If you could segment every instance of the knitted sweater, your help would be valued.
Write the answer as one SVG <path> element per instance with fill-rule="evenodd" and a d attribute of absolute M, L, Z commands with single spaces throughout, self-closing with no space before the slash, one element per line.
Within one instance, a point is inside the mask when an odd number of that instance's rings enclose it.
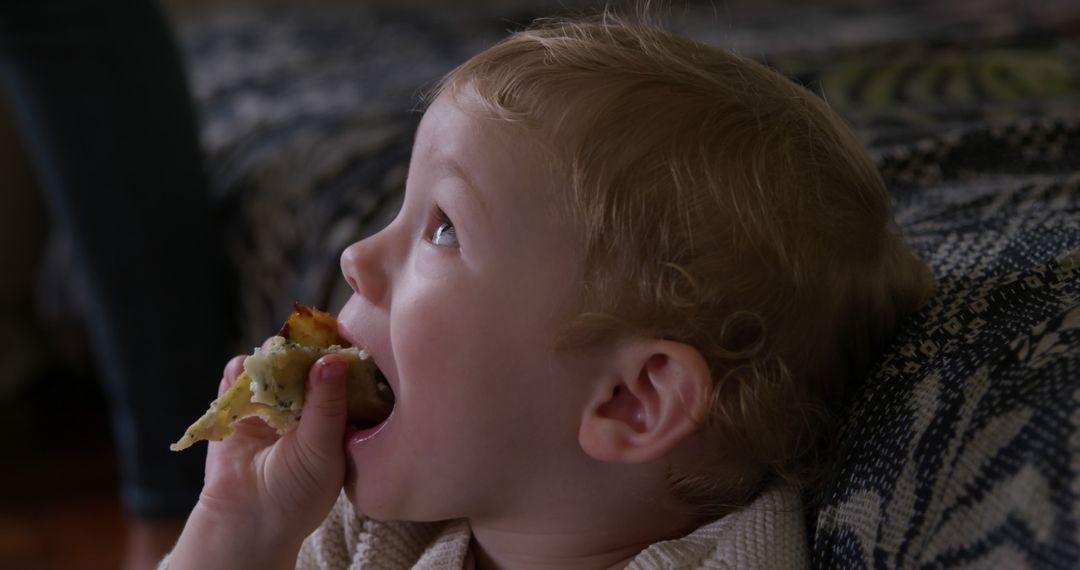
<path fill-rule="evenodd" d="M 803 516 L 798 493 L 777 488 L 766 491 L 746 507 L 700 527 L 682 538 L 655 543 L 637 555 L 628 566 L 628 570 L 662 569 L 798 569 L 807 567 L 807 549 Z M 358 515 L 343 494 L 325 521 L 303 544 L 296 565 L 297 570 L 334 570 L 463 569 L 468 555 L 471 534 L 467 521 L 461 520 L 432 523 L 379 522 Z M 167 570 L 167 556 L 157 570 Z"/>

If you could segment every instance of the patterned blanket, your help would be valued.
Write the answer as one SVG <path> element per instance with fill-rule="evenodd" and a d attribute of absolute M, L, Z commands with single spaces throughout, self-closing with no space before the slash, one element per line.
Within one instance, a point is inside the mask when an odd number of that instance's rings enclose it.
<path fill-rule="evenodd" d="M 911 568 L 967 566 L 1001 568 L 1074 568 L 1080 558 L 1080 296 L 1080 172 L 1074 174 L 953 179 L 897 192 L 897 214 L 918 252 L 929 261 L 941 284 L 938 293 L 902 330 L 873 373 L 854 395 L 844 426 L 841 459 L 828 484 L 815 523 L 814 555 L 820 567 L 864 567 Z M 981 158 L 1008 157 L 1017 151 L 1004 130 Z M 1080 156 L 1080 128 L 1072 122 L 1067 139 L 1075 157 Z"/>
<path fill-rule="evenodd" d="M 870 14 L 841 9 L 744 19 L 741 26 L 719 24 L 714 7 L 672 11 L 672 29 L 758 57 L 819 93 L 846 116 L 869 147 L 893 193 L 897 217 L 916 251 L 929 262 L 940 283 L 938 294 L 904 326 L 869 378 L 854 390 L 844 422 L 839 462 L 824 488 L 816 491 L 809 521 L 816 567 L 927 568 L 931 567 L 1074 568 L 1080 558 L 1080 106 L 1080 8 L 1038 13 L 965 10 L 966 2 L 952 2 L 955 10 L 922 14 L 893 7 Z M 343 248 L 388 223 L 400 203 L 420 90 L 529 15 L 454 20 L 358 8 L 341 11 L 239 11 L 188 22 L 182 32 L 217 194 L 230 223 L 229 248 L 238 275 L 240 350 L 258 344 L 297 299 L 336 311 L 347 297 L 336 259 Z"/>

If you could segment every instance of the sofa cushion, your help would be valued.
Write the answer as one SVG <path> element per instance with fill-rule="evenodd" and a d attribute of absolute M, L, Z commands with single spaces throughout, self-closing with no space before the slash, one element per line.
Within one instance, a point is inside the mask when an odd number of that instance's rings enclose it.
<path fill-rule="evenodd" d="M 936 296 L 905 324 L 868 379 L 854 391 L 842 428 L 839 462 L 822 492 L 813 531 L 813 558 L 817 567 L 1007 567 L 1072 568 L 1080 558 L 1080 339 L 1080 174 L 1068 173 L 1068 155 L 1049 156 L 1038 148 L 1040 137 L 1011 137 L 1019 129 L 1039 128 L 1021 124 L 941 137 L 896 150 L 881 161 L 898 173 L 934 162 L 935 184 L 906 187 L 895 177 L 897 216 L 912 243 L 940 280 Z M 1076 122 L 1057 123 L 1060 143 L 1074 149 L 1080 139 Z M 1015 164 L 1025 156 L 1041 165 L 1042 175 L 1023 174 L 1027 167 L 995 168 L 1003 164 Z M 964 160 L 978 162 L 978 169 L 963 169 Z"/>

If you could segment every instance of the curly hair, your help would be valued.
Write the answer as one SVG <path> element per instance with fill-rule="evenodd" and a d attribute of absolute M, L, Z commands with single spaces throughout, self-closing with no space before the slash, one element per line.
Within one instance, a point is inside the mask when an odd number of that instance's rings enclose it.
<path fill-rule="evenodd" d="M 630 333 L 680 341 L 696 348 L 709 364 L 714 387 L 711 410 L 700 432 L 715 441 L 715 452 L 684 472 L 670 473 L 675 494 L 705 514 L 721 514 L 750 500 L 766 482 L 779 478 L 801 485 L 812 481 L 824 463 L 844 385 L 862 375 L 899 320 L 925 302 L 935 286 L 927 266 L 910 252 L 895 225 L 884 184 L 866 150 L 839 116 L 819 98 L 766 66 L 719 48 L 670 34 L 653 24 L 606 14 L 589 19 L 541 20 L 470 59 L 443 79 L 434 95 L 472 89 L 486 112 L 541 134 L 553 162 L 571 184 L 555 197 L 579 229 L 586 251 L 583 309 L 567 327 L 564 346 L 590 345 Z"/>

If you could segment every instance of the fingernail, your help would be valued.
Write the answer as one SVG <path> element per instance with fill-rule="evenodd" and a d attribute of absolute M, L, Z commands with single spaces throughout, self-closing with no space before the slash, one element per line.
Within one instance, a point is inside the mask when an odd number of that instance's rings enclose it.
<path fill-rule="evenodd" d="M 318 372 L 320 382 L 333 382 L 344 377 L 346 365 L 340 358 L 332 358 L 320 361 L 320 368 Z"/>

